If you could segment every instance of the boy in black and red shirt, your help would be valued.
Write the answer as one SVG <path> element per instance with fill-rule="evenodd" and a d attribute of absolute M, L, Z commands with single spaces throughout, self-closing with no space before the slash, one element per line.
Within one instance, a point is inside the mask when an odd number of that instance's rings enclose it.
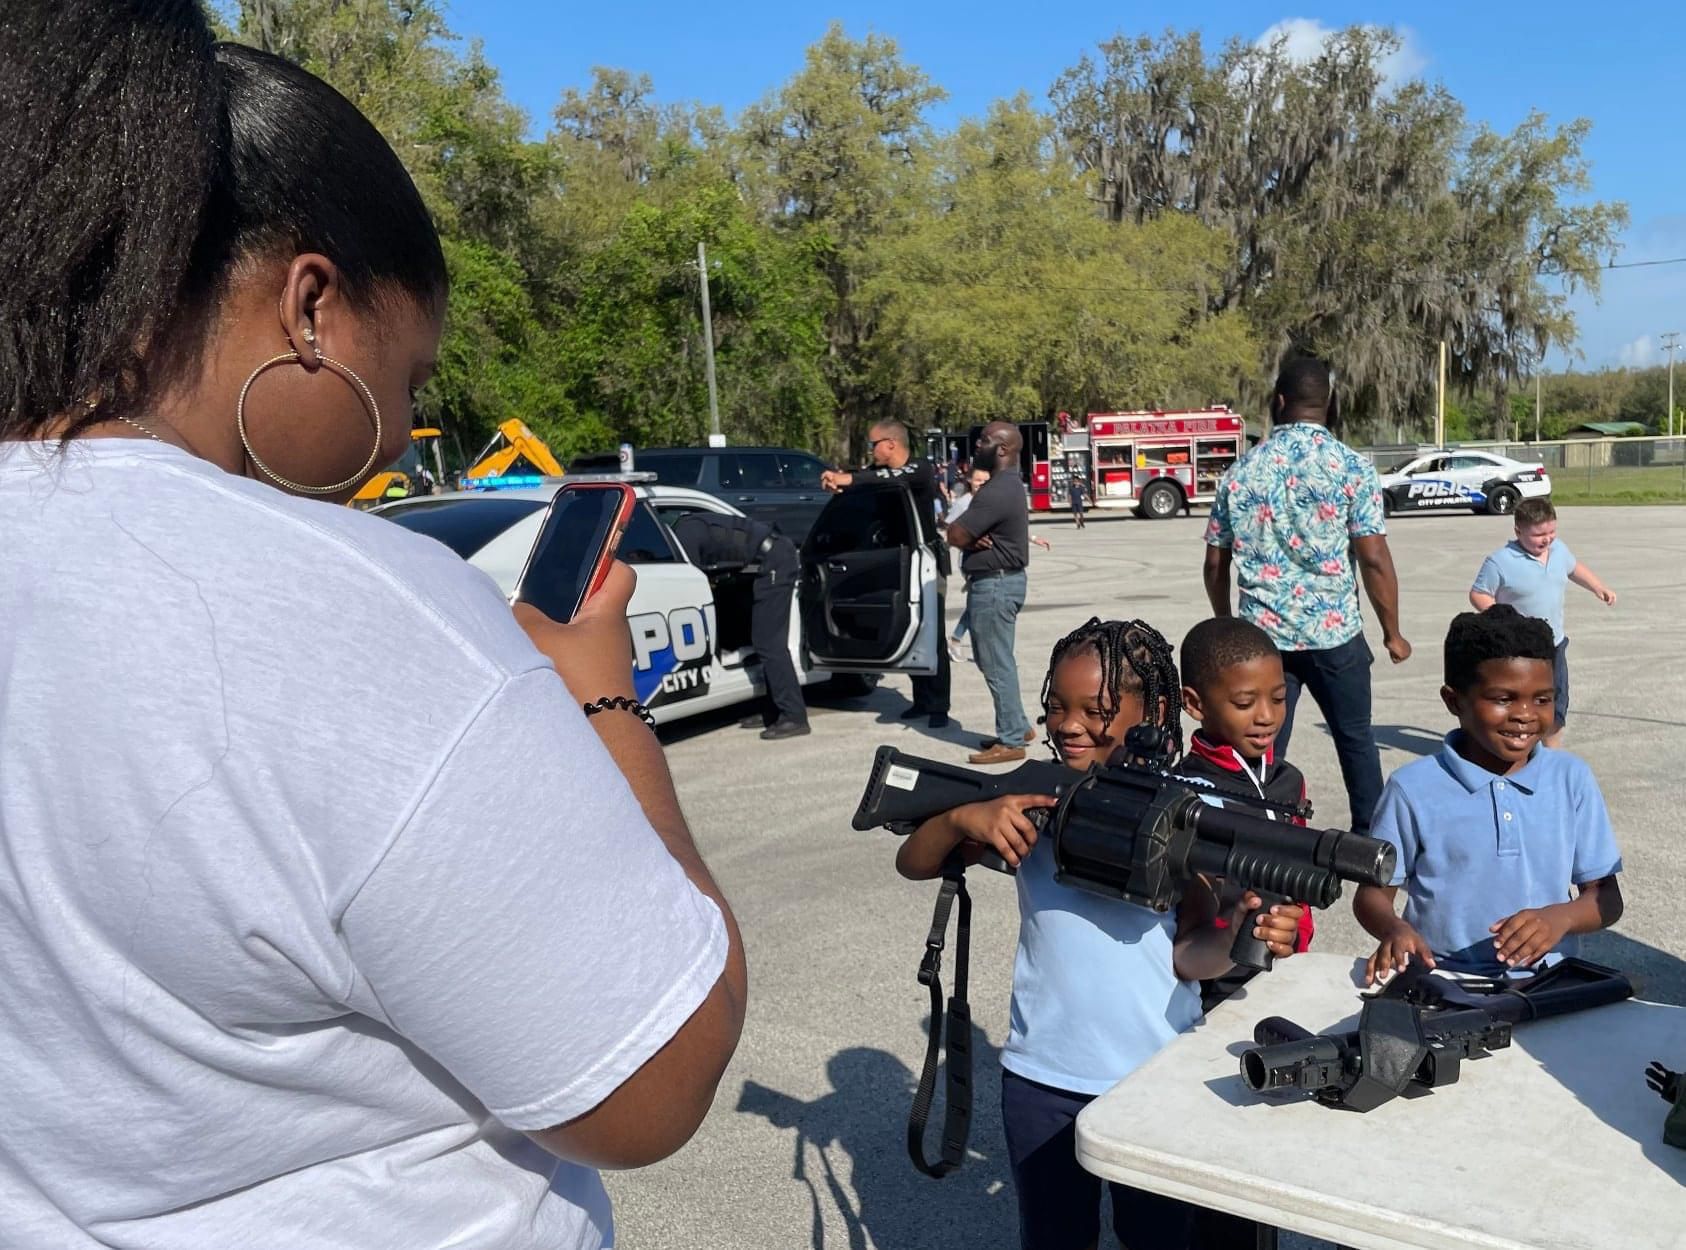
<path fill-rule="evenodd" d="M 1179 659 L 1184 710 L 1202 726 L 1191 736 L 1187 752 L 1173 771 L 1176 775 L 1227 793 L 1259 797 L 1287 808 L 1306 810 L 1304 777 L 1296 767 L 1275 757 L 1275 742 L 1286 718 L 1287 694 L 1282 658 L 1270 637 L 1260 627 L 1237 617 L 1219 617 L 1200 622 L 1184 638 Z M 1204 1250 L 1252 1250 L 1258 1243 L 1258 1227 L 1250 1220 L 1204 1208 L 1196 1214 L 1196 1243 Z M 1257 973 L 1237 968 L 1222 978 L 1201 982 L 1203 1012 L 1209 1012 Z M 1313 935 L 1312 908 L 1303 909 L 1296 952 L 1306 951 Z M 1304 814 L 1292 819 L 1304 825 Z M 1226 888 L 1224 900 L 1234 893 Z"/>
<path fill-rule="evenodd" d="M 1222 792 L 1257 797 L 1295 810 L 1305 807 L 1305 778 L 1293 765 L 1275 758 L 1274 743 L 1285 719 L 1286 685 L 1281 657 L 1269 636 L 1256 625 L 1236 617 L 1219 617 L 1200 622 L 1184 638 L 1179 659 L 1184 710 L 1202 725 L 1191 737 L 1188 751 L 1173 771 L 1184 778 L 1205 783 Z M 1221 979 L 1202 983 L 1202 1009 L 1209 1012 L 1253 976 L 1250 970 L 1237 969 Z M 1300 923 L 1299 951 L 1307 950 L 1314 930 L 1311 908 L 1306 908 Z"/>

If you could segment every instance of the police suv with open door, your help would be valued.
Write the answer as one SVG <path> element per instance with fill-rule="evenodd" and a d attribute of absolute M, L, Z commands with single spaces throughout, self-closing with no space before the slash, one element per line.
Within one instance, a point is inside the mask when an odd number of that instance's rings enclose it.
<path fill-rule="evenodd" d="M 871 673 L 897 671 L 927 675 L 937 672 L 939 647 L 945 645 L 937 609 L 940 572 L 935 554 L 920 542 L 921 528 L 911 493 L 893 482 L 870 481 L 834 496 L 816 520 L 803 546 L 799 604 L 807 661 L 835 673 Z"/>
<path fill-rule="evenodd" d="M 935 610 L 939 576 L 935 556 L 919 543 L 919 524 L 910 495 L 894 483 L 872 483 L 833 497 L 815 521 L 802 548 L 802 572 L 788 646 L 803 685 L 830 681 L 842 693 L 862 693 L 872 677 L 888 672 L 934 674 L 944 630 Z M 705 573 L 691 562 L 669 528 L 680 516 L 700 510 L 741 516 L 731 504 L 698 490 L 661 485 L 643 474 L 626 475 L 639 498 L 618 553 L 639 575 L 627 616 L 633 640 L 636 691 L 661 724 L 746 701 L 766 693 L 759 662 L 749 648 L 752 573 Z M 408 499 L 381 507 L 373 513 L 442 542 L 490 576 L 506 596 L 511 594 L 540 525 L 544 508 L 564 479 L 517 477 L 491 480 L 472 490 Z"/>

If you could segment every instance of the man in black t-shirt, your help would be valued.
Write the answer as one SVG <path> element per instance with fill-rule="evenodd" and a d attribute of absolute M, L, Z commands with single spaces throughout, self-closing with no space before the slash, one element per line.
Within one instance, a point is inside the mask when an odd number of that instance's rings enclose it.
<path fill-rule="evenodd" d="M 694 564 L 706 574 L 752 570 L 751 646 L 760 660 L 767 693 L 774 710 L 773 719 L 753 718 L 744 722 L 747 727 L 765 724 L 760 737 L 771 740 L 804 735 L 810 732 L 804 698 L 789 648 L 790 613 L 801 564 L 795 545 L 773 527 L 736 515 L 699 511 L 684 516 L 672 524 L 672 532 Z"/>
<path fill-rule="evenodd" d="M 937 673 L 930 677 L 912 677 L 912 706 L 901 714 L 908 721 L 925 715 L 931 728 L 947 727 L 949 717 L 951 682 L 950 658 L 941 641 L 945 627 L 946 580 L 952 568 L 947 547 L 937 529 L 938 483 L 935 468 L 929 459 L 912 456 L 909 432 L 900 421 L 886 421 L 874 425 L 869 432 L 871 464 L 852 471 L 831 470 L 822 475 L 822 487 L 837 493 L 872 481 L 896 481 L 911 493 L 925 546 L 935 554 L 938 567 L 937 627 L 939 640 Z"/>
<path fill-rule="evenodd" d="M 1002 763 L 1025 759 L 1025 744 L 1035 737 L 1023 705 L 1016 660 L 1016 619 L 1026 597 L 1029 538 L 1028 501 L 1019 468 L 1022 437 L 1016 426 L 1007 422 L 994 422 L 984 427 L 975 450 L 974 466 L 991 468 L 991 475 L 961 518 L 948 525 L 947 542 L 963 552 L 961 568 L 965 577 L 974 658 L 984 676 L 994 704 L 996 733 L 970 761 L 975 764 Z"/>

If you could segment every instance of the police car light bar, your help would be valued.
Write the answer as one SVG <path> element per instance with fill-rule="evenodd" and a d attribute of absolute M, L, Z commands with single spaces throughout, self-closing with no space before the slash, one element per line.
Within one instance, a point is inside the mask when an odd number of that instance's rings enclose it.
<path fill-rule="evenodd" d="M 560 482 L 560 478 L 535 475 L 509 475 L 483 478 L 470 478 L 465 480 L 464 485 L 467 489 L 488 490 L 540 486 L 550 482 Z"/>
<path fill-rule="evenodd" d="M 569 474 L 563 477 L 548 475 L 513 475 L 465 479 L 464 488 L 472 490 L 494 490 L 556 485 L 567 483 L 600 482 L 653 483 L 658 479 L 654 472 L 624 473 Z"/>

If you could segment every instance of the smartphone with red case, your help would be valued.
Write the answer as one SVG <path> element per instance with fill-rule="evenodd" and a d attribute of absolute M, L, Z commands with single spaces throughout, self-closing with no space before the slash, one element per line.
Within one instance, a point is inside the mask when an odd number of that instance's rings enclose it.
<path fill-rule="evenodd" d="M 513 600 L 530 605 L 557 622 L 570 621 L 606 578 L 637 499 L 631 485 L 618 482 L 564 483 L 551 501 L 516 587 Z"/>

